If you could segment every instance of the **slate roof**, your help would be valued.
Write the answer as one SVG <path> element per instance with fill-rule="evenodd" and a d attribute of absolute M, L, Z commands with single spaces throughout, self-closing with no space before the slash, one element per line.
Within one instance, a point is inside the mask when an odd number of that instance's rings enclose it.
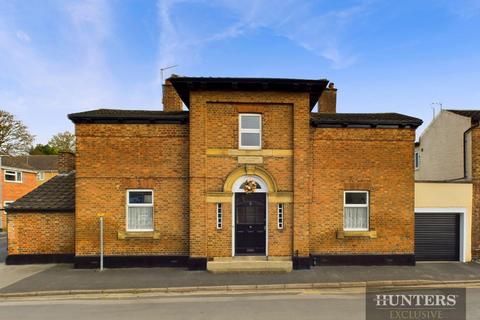
<path fill-rule="evenodd" d="M 30 170 L 39 171 L 54 171 L 58 170 L 58 155 L 28 155 L 26 156 L 1 156 L 1 165 L 7 167 Z"/>
<path fill-rule="evenodd" d="M 170 112 L 150 110 L 133 110 L 111 109 L 97 109 L 95 110 L 69 114 L 68 118 L 75 123 L 188 123 L 188 111 Z"/>
<path fill-rule="evenodd" d="M 75 171 L 73 171 L 68 174 L 60 174 L 54 177 L 24 196 L 20 198 L 8 206 L 6 210 L 8 212 L 74 212 L 75 208 Z"/>
<path fill-rule="evenodd" d="M 233 91 L 269 91 L 292 92 L 308 92 L 310 95 L 310 107 L 313 108 L 318 101 L 319 97 L 326 87 L 329 81 L 325 79 L 298 79 L 276 78 L 216 77 L 186 77 L 174 75 L 168 79 L 173 85 L 180 97 L 188 108 L 190 104 L 190 92 L 200 90 Z"/>
<path fill-rule="evenodd" d="M 416 128 L 424 122 L 420 119 L 396 113 L 311 113 L 311 124 L 317 127 L 336 127 L 359 126 L 368 126 L 372 127 L 383 126 L 398 126 L 403 127 L 408 126 Z"/>
<path fill-rule="evenodd" d="M 480 110 L 458 110 L 448 109 L 447 111 L 460 115 L 467 117 L 469 117 L 474 121 L 480 121 Z"/>

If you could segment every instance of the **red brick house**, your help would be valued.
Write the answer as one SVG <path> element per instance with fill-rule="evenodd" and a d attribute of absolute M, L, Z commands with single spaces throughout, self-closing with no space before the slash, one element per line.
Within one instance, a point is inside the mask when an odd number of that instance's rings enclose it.
<path fill-rule="evenodd" d="M 57 174 L 57 155 L 28 155 L 26 156 L 0 156 L 0 172 L 1 176 L 0 183 L 0 198 L 1 202 L 0 207 L 1 212 L 0 229 L 6 229 L 6 219 L 5 206 L 13 202 L 31 191 Z"/>
<path fill-rule="evenodd" d="M 60 255 L 72 255 L 76 267 L 97 267 L 99 258 L 99 215 L 105 217 L 104 250 L 106 266 L 125 265 L 132 266 L 177 265 L 197 269 L 215 270 L 225 263 L 231 265 L 247 256 L 266 265 L 299 268 L 329 264 L 414 264 L 414 173 L 413 162 L 415 130 L 423 121 L 395 113 L 367 114 L 336 113 L 336 89 L 326 80 L 233 78 L 171 77 L 164 87 L 164 111 L 154 111 L 101 109 L 68 115 L 75 124 L 76 139 L 75 188 L 70 188 L 75 195 L 75 202 L 70 209 L 69 219 L 74 219 L 74 231 L 56 228 L 53 223 L 49 233 L 68 233 L 69 237 L 57 237 L 70 244 L 56 242 L 33 250 L 24 250 L 29 236 L 19 241 L 27 211 L 31 220 L 37 215 L 62 218 L 69 214 L 62 208 L 34 206 L 35 198 L 28 195 L 12 205 L 8 214 L 16 217 L 15 228 L 9 235 L 19 240 L 9 250 L 8 262 L 33 261 L 41 255 L 43 260 Z M 73 179 L 66 179 L 55 188 L 67 188 L 62 183 L 73 185 Z M 51 199 L 51 192 L 47 190 L 44 197 Z M 76 249 L 55 250 L 59 246 Z"/>

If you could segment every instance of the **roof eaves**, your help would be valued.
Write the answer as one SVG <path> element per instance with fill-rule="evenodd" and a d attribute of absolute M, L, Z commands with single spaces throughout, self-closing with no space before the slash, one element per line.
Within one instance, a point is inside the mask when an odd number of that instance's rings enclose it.
<path fill-rule="evenodd" d="M 30 208 L 26 207 L 14 208 L 8 208 L 8 207 L 4 209 L 7 213 L 19 213 L 40 212 L 50 212 L 54 213 L 59 212 L 66 212 L 73 213 L 75 212 L 75 208 Z"/>
<path fill-rule="evenodd" d="M 188 123 L 189 117 L 188 111 L 176 114 L 149 115 L 117 114 L 96 116 L 94 112 L 100 110 L 93 110 L 91 111 L 69 114 L 68 117 L 72 122 L 77 123 L 111 124 L 181 124 Z M 129 110 L 124 110 L 128 112 Z"/>
<path fill-rule="evenodd" d="M 385 120 L 346 120 L 324 119 L 311 119 L 311 124 L 317 127 L 336 125 L 344 127 L 359 125 L 372 126 L 370 127 L 387 126 L 411 127 L 416 128 L 422 124 L 422 122 L 414 121 L 407 121 Z"/>
<path fill-rule="evenodd" d="M 169 79 L 182 100 L 188 108 L 190 105 L 190 92 L 198 90 L 227 91 L 273 91 L 296 92 L 310 92 L 310 108 L 312 109 L 317 102 L 319 97 L 327 85 L 329 81 L 325 79 L 314 80 L 308 79 L 265 78 L 245 78 L 211 77 L 180 77 L 176 76 Z"/>

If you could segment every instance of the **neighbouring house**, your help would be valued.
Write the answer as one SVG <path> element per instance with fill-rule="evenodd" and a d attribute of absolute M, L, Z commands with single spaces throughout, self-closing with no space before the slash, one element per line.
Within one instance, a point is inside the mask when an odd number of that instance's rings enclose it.
<path fill-rule="evenodd" d="M 163 111 L 101 109 L 71 114 L 68 118 L 75 123 L 76 143 L 75 172 L 59 177 L 9 206 L 9 249 L 7 263 L 61 260 L 70 254 L 77 268 L 98 267 L 100 251 L 100 218 L 104 221 L 104 266 L 188 266 L 190 270 L 200 269 L 237 271 L 250 262 L 263 270 L 284 270 L 307 268 L 313 265 L 364 264 L 414 264 L 414 152 L 415 130 L 423 122 L 419 119 L 395 113 L 336 113 L 336 88 L 326 80 L 186 77 L 172 76 L 164 85 Z M 60 199 L 55 205 L 55 190 L 74 184 L 75 201 L 67 207 Z M 39 229 L 31 227 L 49 218 L 49 228 Z M 39 239 L 35 247 L 30 244 L 32 238 Z"/>
<path fill-rule="evenodd" d="M 1 201 L 0 208 L 1 215 L 0 224 L 0 229 L 6 229 L 6 214 L 5 207 L 24 195 L 31 191 L 57 174 L 57 155 L 37 155 L 15 156 L 0 156 L 0 167 L 1 171 L 0 188 L 0 197 Z"/>
<path fill-rule="evenodd" d="M 420 137 L 415 148 L 415 178 L 416 182 L 440 188 L 437 184 L 441 183 L 456 188 L 463 188 L 458 185 L 470 185 L 471 191 L 465 190 L 461 195 L 452 189 L 448 192 L 438 192 L 437 202 L 441 203 L 446 199 L 439 195 L 448 196 L 448 200 L 453 200 L 456 196 L 457 202 L 466 195 L 471 195 L 471 211 L 467 205 L 461 207 L 451 204 L 447 206 L 443 205 L 436 205 L 432 202 L 430 211 L 434 212 L 436 208 L 440 209 L 438 214 L 426 218 L 431 226 L 437 226 L 437 232 L 443 230 L 443 236 L 437 237 L 438 243 L 454 242 L 459 244 L 466 243 L 471 252 L 463 255 L 476 259 L 480 258 L 480 130 L 479 126 L 480 120 L 480 110 L 442 110 L 433 120 Z M 443 255 L 455 255 L 452 245 L 444 246 Z M 432 245 L 431 241 L 427 245 Z M 463 209 L 466 213 L 462 214 Z"/>

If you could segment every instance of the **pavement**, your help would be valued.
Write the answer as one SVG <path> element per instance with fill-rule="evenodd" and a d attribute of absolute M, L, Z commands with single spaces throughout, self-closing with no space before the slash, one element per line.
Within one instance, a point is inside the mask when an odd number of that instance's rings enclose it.
<path fill-rule="evenodd" d="M 480 264 L 474 263 L 419 263 L 415 266 L 354 266 L 314 267 L 309 270 L 298 270 L 288 273 L 256 273 L 214 274 L 204 271 L 191 271 L 181 268 L 142 268 L 108 269 L 102 272 L 97 270 L 75 269 L 69 264 L 22 266 L 10 266 L 0 265 L 0 279 L 11 279 L 0 283 L 0 294 L 11 293 L 21 293 L 46 291 L 85 290 L 137 289 L 152 288 L 167 288 L 219 286 L 294 284 L 304 285 L 314 283 L 334 283 L 401 280 L 464 281 L 480 280 Z"/>

